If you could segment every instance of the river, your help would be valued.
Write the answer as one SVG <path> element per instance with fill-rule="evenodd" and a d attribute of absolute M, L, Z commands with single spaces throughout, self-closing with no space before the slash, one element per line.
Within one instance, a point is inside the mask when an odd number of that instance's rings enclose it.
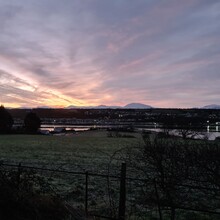
<path fill-rule="evenodd" d="M 100 129 L 115 128 L 119 127 L 121 125 L 66 125 L 64 124 L 60 125 L 53 124 L 55 125 L 48 124 L 45 124 L 41 125 L 41 130 L 44 131 L 55 131 L 63 128 L 67 131 L 85 131 L 96 128 L 96 129 Z M 197 135 L 195 135 L 195 138 L 201 139 L 202 138 L 206 138 L 210 140 L 215 140 L 215 138 L 220 136 L 220 126 L 208 126 L 203 130 L 205 131 L 199 131 Z M 163 132 L 163 129 L 159 127 L 155 124 L 154 126 L 150 125 L 152 126 L 145 125 L 147 126 L 139 126 L 135 127 L 135 130 L 140 132 L 143 131 L 148 131 L 146 130 L 158 132 Z M 170 131 L 169 132 L 174 135 L 178 135 L 178 133 L 179 133 L 177 129 L 170 129 Z"/>

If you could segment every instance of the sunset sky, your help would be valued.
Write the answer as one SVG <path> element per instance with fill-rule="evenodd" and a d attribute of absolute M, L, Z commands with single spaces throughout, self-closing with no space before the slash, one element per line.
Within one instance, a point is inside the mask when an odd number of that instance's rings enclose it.
<path fill-rule="evenodd" d="M 81 106 L 108 105 L 125 105 L 132 102 L 138 102 L 157 107 L 199 107 L 210 104 L 220 104 L 220 0 L 214 0 L 6 0 L 0 0 L 0 103 L 7 107 L 37 107 L 41 106 L 62 107 L 73 105 Z"/>

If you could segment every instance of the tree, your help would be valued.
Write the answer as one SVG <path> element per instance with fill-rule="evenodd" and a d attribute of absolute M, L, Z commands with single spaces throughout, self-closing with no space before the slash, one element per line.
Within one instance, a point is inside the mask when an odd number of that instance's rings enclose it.
<path fill-rule="evenodd" d="M 12 117 L 10 113 L 5 109 L 3 105 L 1 105 L 0 108 L 0 133 L 6 133 L 10 132 L 11 129 L 14 122 Z"/>
<path fill-rule="evenodd" d="M 220 144 L 211 141 L 207 141 L 173 138 L 165 138 L 160 135 L 154 134 L 145 134 L 144 139 L 144 144 L 132 148 L 128 148 L 127 152 L 122 160 L 126 162 L 130 172 L 132 172 L 137 177 L 146 180 L 137 187 L 141 188 L 140 192 L 136 191 L 136 204 L 138 204 L 138 209 L 148 210 L 158 208 L 160 219 L 166 219 L 175 220 L 180 218 L 176 217 L 181 213 L 189 216 L 190 212 L 185 212 L 182 210 L 197 210 L 198 214 L 193 214 L 199 218 L 199 211 L 202 210 L 208 213 L 214 212 L 218 209 L 220 194 Z M 168 213 L 171 217 L 168 218 Z"/>
<path fill-rule="evenodd" d="M 40 118 L 38 117 L 36 113 L 32 112 L 29 112 L 25 117 L 24 121 L 24 125 L 27 132 L 30 133 L 37 133 L 38 129 L 40 128 L 41 122 Z"/>

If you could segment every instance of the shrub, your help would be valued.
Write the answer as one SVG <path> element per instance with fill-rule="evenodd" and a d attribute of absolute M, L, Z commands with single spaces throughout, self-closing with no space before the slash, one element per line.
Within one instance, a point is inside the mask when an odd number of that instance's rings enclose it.
<path fill-rule="evenodd" d="M 4 220 L 13 219 L 32 220 L 30 219 L 48 220 L 52 219 L 57 220 L 65 219 L 67 215 L 67 210 L 64 205 L 62 201 L 57 197 L 46 193 L 48 184 L 40 177 L 31 171 L 19 171 L 21 170 L 13 171 L 4 170 L 1 166 L 0 175 L 0 219 Z"/>

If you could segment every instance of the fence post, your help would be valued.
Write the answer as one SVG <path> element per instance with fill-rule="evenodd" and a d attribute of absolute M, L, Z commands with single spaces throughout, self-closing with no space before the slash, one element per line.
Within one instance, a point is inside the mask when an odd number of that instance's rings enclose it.
<path fill-rule="evenodd" d="M 87 217 L 88 215 L 88 171 L 86 171 L 85 176 L 85 213 Z"/>
<path fill-rule="evenodd" d="M 160 203 L 160 200 L 158 191 L 157 187 L 157 183 L 155 179 L 154 180 L 154 185 L 156 197 L 158 208 L 159 216 L 160 220 L 164 220 L 163 219 Z"/>
<path fill-rule="evenodd" d="M 17 177 L 17 189 L 21 188 L 20 187 L 20 183 L 21 173 L 21 163 L 19 163 L 18 168 L 17 172 L 18 170 Z"/>
<path fill-rule="evenodd" d="M 126 163 L 122 163 L 121 168 L 120 185 L 120 193 L 119 204 L 119 208 L 118 219 L 121 220 L 125 220 L 125 215 L 126 199 Z"/>

